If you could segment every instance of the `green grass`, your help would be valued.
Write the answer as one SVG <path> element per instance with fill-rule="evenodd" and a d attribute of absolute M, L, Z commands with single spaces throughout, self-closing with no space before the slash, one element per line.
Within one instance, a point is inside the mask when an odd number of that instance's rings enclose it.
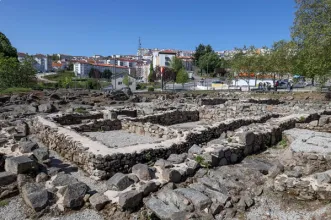
<path fill-rule="evenodd" d="M 14 88 L 9 88 L 1 90 L 0 89 L 0 94 L 7 94 L 22 93 L 26 93 L 32 91 L 32 89 L 30 88 L 26 88 L 12 87 Z"/>
<path fill-rule="evenodd" d="M 85 108 L 79 107 L 74 110 L 76 113 L 84 114 L 87 114 L 88 112 Z"/>
<path fill-rule="evenodd" d="M 8 205 L 9 203 L 9 201 L 5 200 L 1 200 L 0 203 L 0 207 L 3 207 Z"/>
<path fill-rule="evenodd" d="M 75 76 L 74 72 L 68 71 L 63 71 L 65 72 L 61 72 L 57 73 L 58 74 L 44 76 L 44 78 L 50 80 L 54 81 L 58 81 L 63 78 L 67 77 L 71 77 L 71 78 Z"/>

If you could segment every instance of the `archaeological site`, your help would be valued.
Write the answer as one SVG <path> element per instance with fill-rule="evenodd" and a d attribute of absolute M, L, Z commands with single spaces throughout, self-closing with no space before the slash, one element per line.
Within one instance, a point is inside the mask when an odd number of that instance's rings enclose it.
<path fill-rule="evenodd" d="M 60 89 L 53 91 L 34 92 L 0 96 L 0 219 L 14 219 L 99 220 L 103 219 L 144 220 L 159 219 L 163 220 L 214 219 L 331 219 L 331 103 L 325 98 L 325 94 L 316 92 L 281 93 L 219 92 L 214 91 L 173 93 L 160 92 L 135 94 L 92 92 L 81 90 Z"/>

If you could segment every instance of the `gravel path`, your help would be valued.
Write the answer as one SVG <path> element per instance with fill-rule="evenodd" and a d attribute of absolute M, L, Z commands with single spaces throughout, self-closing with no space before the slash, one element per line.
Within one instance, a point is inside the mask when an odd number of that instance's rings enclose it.
<path fill-rule="evenodd" d="M 106 145 L 111 146 L 123 147 L 140 144 L 144 144 L 156 142 L 161 140 L 163 139 L 153 137 L 140 135 L 132 133 L 129 133 L 125 131 L 119 130 L 115 130 L 117 131 L 96 132 L 85 132 L 84 134 L 88 135 L 88 136 L 96 138 L 99 141 Z"/>
<path fill-rule="evenodd" d="M 23 202 L 20 196 L 16 196 L 9 199 L 4 200 L 7 201 L 9 201 L 9 204 L 4 206 L 0 206 L 0 219 L 3 220 L 26 220 L 25 215 L 22 210 L 22 206 L 21 203 Z"/>

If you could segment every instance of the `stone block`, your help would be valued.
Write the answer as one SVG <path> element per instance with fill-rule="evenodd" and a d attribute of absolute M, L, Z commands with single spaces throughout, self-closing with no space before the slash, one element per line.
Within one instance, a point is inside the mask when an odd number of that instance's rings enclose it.
<path fill-rule="evenodd" d="M 179 183 L 181 181 L 182 177 L 181 173 L 178 170 L 174 169 L 164 169 L 162 173 L 162 177 L 167 181 L 175 183 Z"/>
<path fill-rule="evenodd" d="M 130 180 L 128 176 L 122 173 L 117 173 L 109 179 L 106 183 L 108 189 L 111 190 L 121 191 L 125 189 L 134 183 Z"/>
<path fill-rule="evenodd" d="M 137 208 L 135 207 L 139 207 L 142 201 L 143 197 L 143 193 L 135 190 L 131 190 L 120 194 L 119 199 L 119 204 L 122 209 L 127 210 L 131 210 Z"/>
<path fill-rule="evenodd" d="M 34 142 L 30 141 L 23 141 L 25 142 L 20 142 L 18 147 L 20 152 L 23 153 L 29 153 L 38 148 L 38 144 Z"/>
<path fill-rule="evenodd" d="M 152 179 L 152 173 L 148 166 L 145 164 L 137 164 L 132 167 L 132 173 L 136 175 L 141 180 L 148 180 Z"/>
<path fill-rule="evenodd" d="M 27 183 L 23 186 L 22 187 L 22 196 L 26 204 L 37 212 L 42 210 L 43 209 L 48 205 L 49 199 L 47 190 L 45 189 L 43 185 L 34 183 Z"/>
<path fill-rule="evenodd" d="M 156 216 L 162 220 L 176 220 L 178 219 L 175 215 L 178 213 L 184 212 L 182 211 L 181 211 L 177 208 L 175 206 L 171 206 L 166 204 L 159 199 L 152 197 L 145 203 L 146 207 L 152 211 Z"/>
<path fill-rule="evenodd" d="M 68 185 L 64 193 L 63 197 L 63 204 L 65 207 L 73 209 L 73 208 L 77 208 L 81 207 L 84 203 L 84 200 L 83 200 L 86 193 L 87 193 L 88 187 L 85 183 L 79 182 L 77 183 L 76 183 Z"/>
<path fill-rule="evenodd" d="M 17 180 L 17 176 L 15 174 L 8 172 L 0 172 L 0 186 L 3 186 L 8 185 L 16 181 Z"/>
<path fill-rule="evenodd" d="M 47 148 L 40 148 L 33 150 L 33 154 L 38 161 L 41 162 L 45 161 L 45 160 L 49 159 L 49 152 Z"/>
<path fill-rule="evenodd" d="M 89 199 L 91 206 L 97 210 L 98 211 L 102 210 L 109 201 L 108 197 L 100 193 L 95 193 L 97 194 L 92 195 Z"/>
<path fill-rule="evenodd" d="M 179 210 L 184 211 L 190 212 L 194 210 L 193 204 L 192 201 L 191 201 L 182 194 L 174 190 L 164 188 L 157 193 L 157 198 L 158 198 L 167 204 L 176 206 Z"/>
<path fill-rule="evenodd" d="M 9 172 L 17 174 L 22 174 L 27 173 L 34 172 L 38 170 L 38 164 L 33 160 L 26 156 L 20 156 L 18 157 L 14 157 L 6 158 L 5 163 L 5 169 L 8 173 Z"/>
<path fill-rule="evenodd" d="M 202 193 L 194 189 L 190 188 L 179 188 L 181 189 L 176 189 L 175 191 L 181 194 L 192 202 L 197 210 L 204 210 L 204 209 L 209 207 L 212 203 L 211 199 Z"/>
<path fill-rule="evenodd" d="M 248 145 L 252 145 L 254 143 L 255 137 L 254 133 L 252 132 L 243 132 L 238 135 L 239 137 L 239 141 L 241 144 Z"/>

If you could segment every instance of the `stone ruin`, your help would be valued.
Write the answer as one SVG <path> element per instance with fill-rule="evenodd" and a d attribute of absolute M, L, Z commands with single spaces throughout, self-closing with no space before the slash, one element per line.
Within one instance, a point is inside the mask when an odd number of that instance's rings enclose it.
<path fill-rule="evenodd" d="M 331 125 L 331 105 L 324 103 L 291 100 L 239 98 L 241 94 L 227 96 L 221 93 L 222 97 L 195 97 L 191 96 L 177 97 L 160 96 L 150 100 L 135 96 L 135 102 L 109 104 L 114 101 L 97 101 L 93 108 L 86 106 L 85 96 L 58 98 L 50 103 L 43 103 L 44 97 L 37 99 L 30 96 L 25 100 L 11 98 L 2 100 L 3 104 L 0 140 L 0 199 L 10 198 L 19 194 L 34 217 L 47 216 L 55 216 L 84 207 L 96 210 L 107 219 L 131 219 L 132 215 L 139 219 L 230 219 L 244 216 L 248 219 L 273 218 L 272 214 L 263 210 L 267 208 L 263 202 L 271 198 L 276 200 L 277 196 L 285 196 L 292 201 L 327 201 L 331 199 L 331 136 L 329 132 Z M 89 180 L 102 185 L 101 190 L 93 190 L 93 184 L 87 184 L 84 178 L 74 176 L 64 168 L 55 164 L 59 157 L 68 162 L 87 175 Z M 24 113 L 18 112 L 12 119 L 7 110 L 14 106 L 20 106 Z M 69 99 L 76 100 L 75 107 L 67 103 Z M 31 112 L 31 105 L 39 106 Z M 94 99 L 99 95 L 91 95 Z"/>

